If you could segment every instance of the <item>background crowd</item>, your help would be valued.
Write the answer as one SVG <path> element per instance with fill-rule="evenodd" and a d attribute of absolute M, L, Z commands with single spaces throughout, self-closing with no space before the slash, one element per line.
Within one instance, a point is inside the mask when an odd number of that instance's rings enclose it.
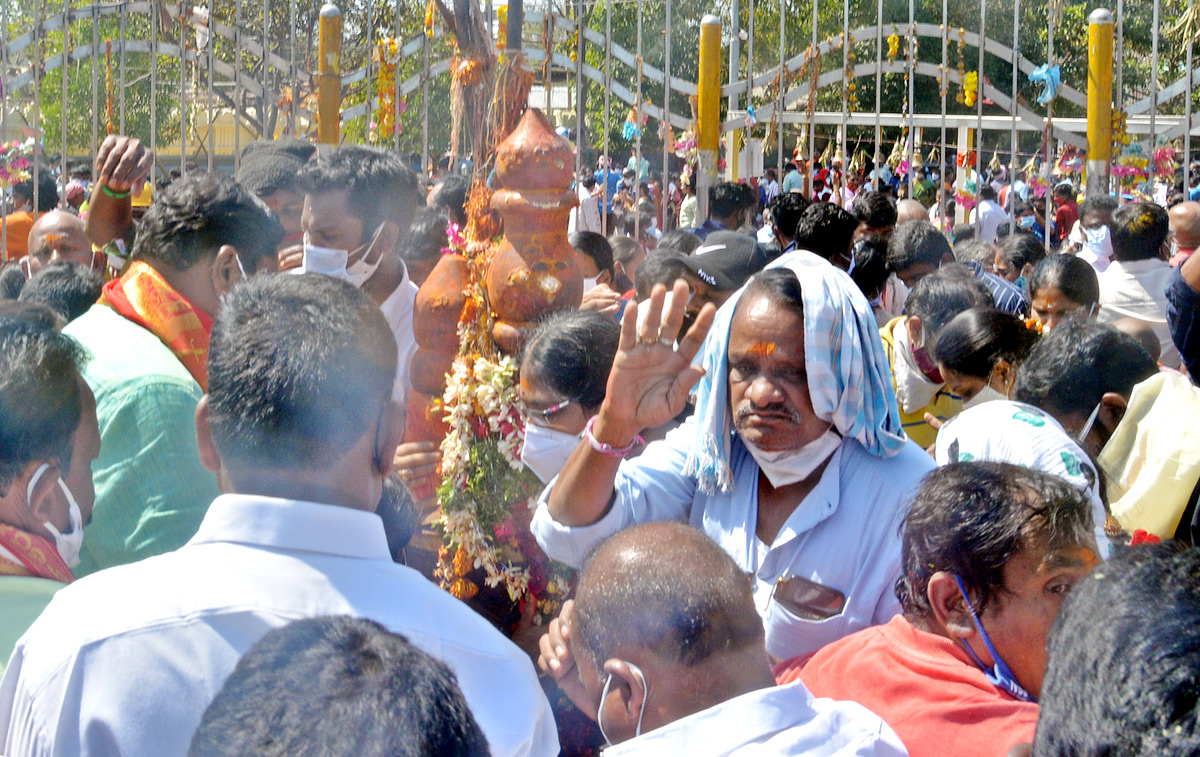
<path fill-rule="evenodd" d="M 528 531 L 548 557 L 578 570 L 571 597 L 548 625 L 493 623 L 430 580 L 428 501 L 413 501 L 406 484 L 439 469 L 439 445 L 406 438 L 418 292 L 468 219 L 469 179 L 453 173 L 427 179 L 384 150 L 283 140 L 247 146 L 235 177 L 193 171 L 152 186 L 153 152 L 133 137 L 108 136 L 89 170 L 17 184 L 7 202 L 0 287 L 0 649 L 0 752 L 8 755 L 461 754 L 606 754 L 1152 755 L 1200 753 L 1200 643 L 1199 388 L 1200 206 L 1179 187 L 1168 205 L 1085 196 L 1069 181 L 1051 187 L 1052 215 L 1027 178 L 972 171 L 976 202 L 963 214 L 945 175 L 930 167 L 903 181 L 886 167 L 789 164 L 783 176 L 715 184 L 700 204 L 691 175 L 662 182 L 635 158 L 579 175 L 568 237 L 585 290 L 577 308 L 561 309 L 529 327 L 518 359 L 523 463 L 543 484 Z"/>

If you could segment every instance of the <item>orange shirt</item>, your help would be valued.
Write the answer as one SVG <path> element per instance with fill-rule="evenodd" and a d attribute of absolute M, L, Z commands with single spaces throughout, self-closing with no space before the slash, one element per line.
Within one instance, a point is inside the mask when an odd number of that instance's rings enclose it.
<path fill-rule="evenodd" d="M 778 684 L 801 679 L 814 696 L 857 702 L 881 717 L 898 735 L 912 757 L 941 757 L 945 755 L 1004 756 L 1014 744 L 1033 741 L 1038 711 L 1037 704 L 1020 701 L 994 687 L 960 647 L 948 638 L 918 630 L 904 616 L 897 616 L 884 625 L 862 630 L 824 647 L 807 661 L 791 660 L 781 663 L 775 670 Z"/>
<path fill-rule="evenodd" d="M 5 262 L 16 261 L 28 254 L 28 239 L 35 217 L 27 210 L 6 215 L 3 220 L 6 225 L 7 242 L 5 250 Z"/>

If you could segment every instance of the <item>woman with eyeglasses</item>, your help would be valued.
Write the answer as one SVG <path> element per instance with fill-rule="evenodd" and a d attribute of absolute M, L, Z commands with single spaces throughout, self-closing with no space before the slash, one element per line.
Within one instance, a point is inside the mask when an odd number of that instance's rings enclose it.
<path fill-rule="evenodd" d="M 554 314 L 547 318 L 528 339 L 521 358 L 519 389 L 525 433 L 522 461 L 545 483 L 557 475 L 582 438 L 587 421 L 596 414 L 605 396 L 608 377 L 618 346 L 621 325 L 610 316 L 596 311 L 571 311 Z"/>

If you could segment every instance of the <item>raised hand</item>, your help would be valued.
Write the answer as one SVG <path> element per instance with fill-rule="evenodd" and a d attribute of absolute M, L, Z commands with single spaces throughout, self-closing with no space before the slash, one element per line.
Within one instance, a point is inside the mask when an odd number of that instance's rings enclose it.
<path fill-rule="evenodd" d="M 103 183 L 114 192 L 126 192 L 140 187 L 152 170 L 154 163 L 154 152 L 139 140 L 128 136 L 108 135 L 102 143 L 98 151 L 95 164 L 98 181 Z"/>
<path fill-rule="evenodd" d="M 676 280 L 670 305 L 664 310 L 666 288 L 660 284 L 655 286 L 649 300 L 640 304 L 631 302 L 623 314 L 619 345 L 608 380 L 606 395 L 593 431 L 597 440 L 619 447 L 627 446 L 642 429 L 662 425 L 680 413 L 684 407 L 690 390 L 704 374 L 703 368 L 690 364 L 711 326 L 715 312 L 713 304 L 706 304 L 687 333 L 676 347 L 675 340 L 683 321 L 688 294 L 686 282 Z M 638 317 L 639 307 L 649 309 L 644 319 Z"/>
<path fill-rule="evenodd" d="M 580 679 L 571 647 L 570 622 L 574 609 L 575 600 L 567 600 L 563 606 L 559 616 L 550 622 L 547 633 L 540 637 L 539 646 L 538 667 L 555 681 L 566 696 L 589 718 L 596 720 L 596 703 L 590 699 Z"/>

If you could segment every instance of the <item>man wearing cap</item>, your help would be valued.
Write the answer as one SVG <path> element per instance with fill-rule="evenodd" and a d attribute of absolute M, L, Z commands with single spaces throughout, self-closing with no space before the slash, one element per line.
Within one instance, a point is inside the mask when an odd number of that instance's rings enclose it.
<path fill-rule="evenodd" d="M 243 151 L 241 164 L 237 170 L 236 179 L 261 199 L 278 217 L 284 229 L 284 237 L 280 244 L 280 250 L 301 243 L 303 236 L 301 224 L 304 196 L 297 190 L 296 179 L 300 171 L 315 150 L 315 146 L 298 140 L 285 138 L 277 141 L 257 142 L 247 146 Z"/>
<path fill-rule="evenodd" d="M 729 231 L 718 231 L 711 234 L 692 254 L 682 258 L 686 270 L 684 277 L 688 284 L 690 292 L 687 307 L 688 314 L 696 315 L 707 302 L 719 307 L 754 274 L 766 267 L 768 263 L 781 253 L 778 249 L 757 242 L 749 236 Z"/>

